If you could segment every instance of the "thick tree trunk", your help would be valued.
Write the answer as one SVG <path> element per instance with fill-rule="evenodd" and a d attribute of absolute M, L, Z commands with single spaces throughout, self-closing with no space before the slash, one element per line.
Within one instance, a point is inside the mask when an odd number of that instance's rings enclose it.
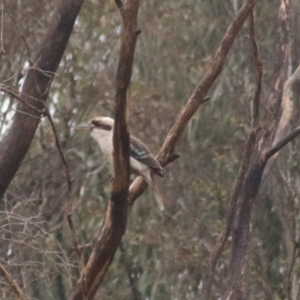
<path fill-rule="evenodd" d="M 41 117 L 43 114 L 44 103 L 48 96 L 51 84 L 67 45 L 76 19 L 84 0 L 62 0 L 58 2 L 58 6 L 49 24 L 49 28 L 37 54 L 33 61 L 30 69 L 27 74 L 20 97 L 23 101 L 18 104 L 16 113 L 12 125 L 7 134 L 0 144 L 0 198 L 2 198 L 7 188 L 22 162 L 29 148 L 34 136 Z"/>
<path fill-rule="evenodd" d="M 241 192 L 238 199 L 232 231 L 232 242 L 231 261 L 225 295 L 223 299 L 229 300 L 242 299 L 247 299 L 247 279 L 248 257 L 249 246 L 251 238 L 251 224 L 253 209 L 258 192 L 265 167 L 269 159 L 275 154 L 285 145 L 299 134 L 299 128 L 297 128 L 289 134 L 273 144 L 276 134 L 281 115 L 281 106 L 283 89 L 287 74 L 287 65 L 289 50 L 289 42 L 288 38 L 289 28 L 289 1 L 282 0 L 279 8 L 278 19 L 278 38 L 276 46 L 276 55 L 277 59 L 274 70 L 274 81 L 271 93 L 268 102 L 267 113 L 262 128 L 260 137 L 256 142 L 256 149 L 253 154 L 249 168 L 242 186 Z"/>

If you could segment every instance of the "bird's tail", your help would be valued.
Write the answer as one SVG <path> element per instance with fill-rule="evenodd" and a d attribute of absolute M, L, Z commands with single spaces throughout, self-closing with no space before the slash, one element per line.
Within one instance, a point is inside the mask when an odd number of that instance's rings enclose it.
<path fill-rule="evenodd" d="M 151 182 L 149 185 L 152 189 L 157 203 L 160 210 L 163 211 L 165 210 L 163 202 L 163 198 L 158 186 L 156 183 L 155 179 L 155 175 L 150 172 Z"/>

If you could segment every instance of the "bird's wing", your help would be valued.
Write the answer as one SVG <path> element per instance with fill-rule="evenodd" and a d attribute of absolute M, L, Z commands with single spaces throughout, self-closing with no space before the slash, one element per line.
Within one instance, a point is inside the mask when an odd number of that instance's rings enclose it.
<path fill-rule="evenodd" d="M 132 157 L 143 164 L 147 165 L 150 169 L 152 169 L 155 174 L 161 177 L 164 177 L 163 172 L 163 170 L 160 164 L 154 157 L 151 152 L 143 142 L 132 136 L 130 136 L 130 156 Z"/>

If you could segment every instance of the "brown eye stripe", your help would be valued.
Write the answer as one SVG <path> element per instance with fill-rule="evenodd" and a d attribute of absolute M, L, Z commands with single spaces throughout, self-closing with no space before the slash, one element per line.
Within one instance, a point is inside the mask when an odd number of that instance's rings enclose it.
<path fill-rule="evenodd" d="M 95 127 L 100 128 L 104 130 L 110 131 L 112 128 L 110 125 L 101 123 L 100 121 L 95 120 L 91 121 L 91 122 Z"/>

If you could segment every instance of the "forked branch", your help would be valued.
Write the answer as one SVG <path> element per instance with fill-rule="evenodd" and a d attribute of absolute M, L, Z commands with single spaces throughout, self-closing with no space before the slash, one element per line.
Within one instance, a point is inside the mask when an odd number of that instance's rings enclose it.
<path fill-rule="evenodd" d="M 84 271 L 86 278 L 87 300 L 93 299 L 112 261 L 126 228 L 127 214 L 127 204 L 129 180 L 129 134 L 127 128 L 127 119 L 126 115 L 127 109 L 127 97 L 130 85 L 135 47 L 137 39 L 137 17 L 139 5 L 139 0 L 128 0 L 126 3 L 121 5 L 122 2 L 116 0 L 123 22 L 123 28 L 121 38 L 121 47 L 116 79 L 115 112 L 115 123 L 113 136 L 114 154 L 113 152 L 114 164 L 114 175 L 111 186 L 111 197 L 106 214 L 104 223 L 98 235 L 95 240 L 93 249 Z M 82 284 L 79 280 L 68 300 L 82 300 Z"/>
<path fill-rule="evenodd" d="M 16 282 L 13 280 L 11 276 L 2 264 L 0 262 L 0 273 L 1 275 L 5 280 L 12 288 L 18 297 L 19 300 L 25 300 L 25 296 L 23 292 Z"/>
<path fill-rule="evenodd" d="M 249 15 L 255 4 L 255 0 L 247 0 L 243 5 L 226 31 L 218 47 L 210 68 L 208 69 L 203 78 L 199 83 L 193 92 L 185 105 L 180 111 L 161 148 L 158 155 L 158 159 L 163 167 L 167 164 L 174 153 L 174 149 L 179 141 L 186 126 L 189 121 L 201 104 L 205 103 L 208 99 L 205 96 L 221 72 L 228 53 L 237 35 L 245 21 Z M 147 184 L 140 178 L 138 178 L 130 185 L 129 200 L 130 207 L 138 197 L 143 193 L 147 186 Z"/>

